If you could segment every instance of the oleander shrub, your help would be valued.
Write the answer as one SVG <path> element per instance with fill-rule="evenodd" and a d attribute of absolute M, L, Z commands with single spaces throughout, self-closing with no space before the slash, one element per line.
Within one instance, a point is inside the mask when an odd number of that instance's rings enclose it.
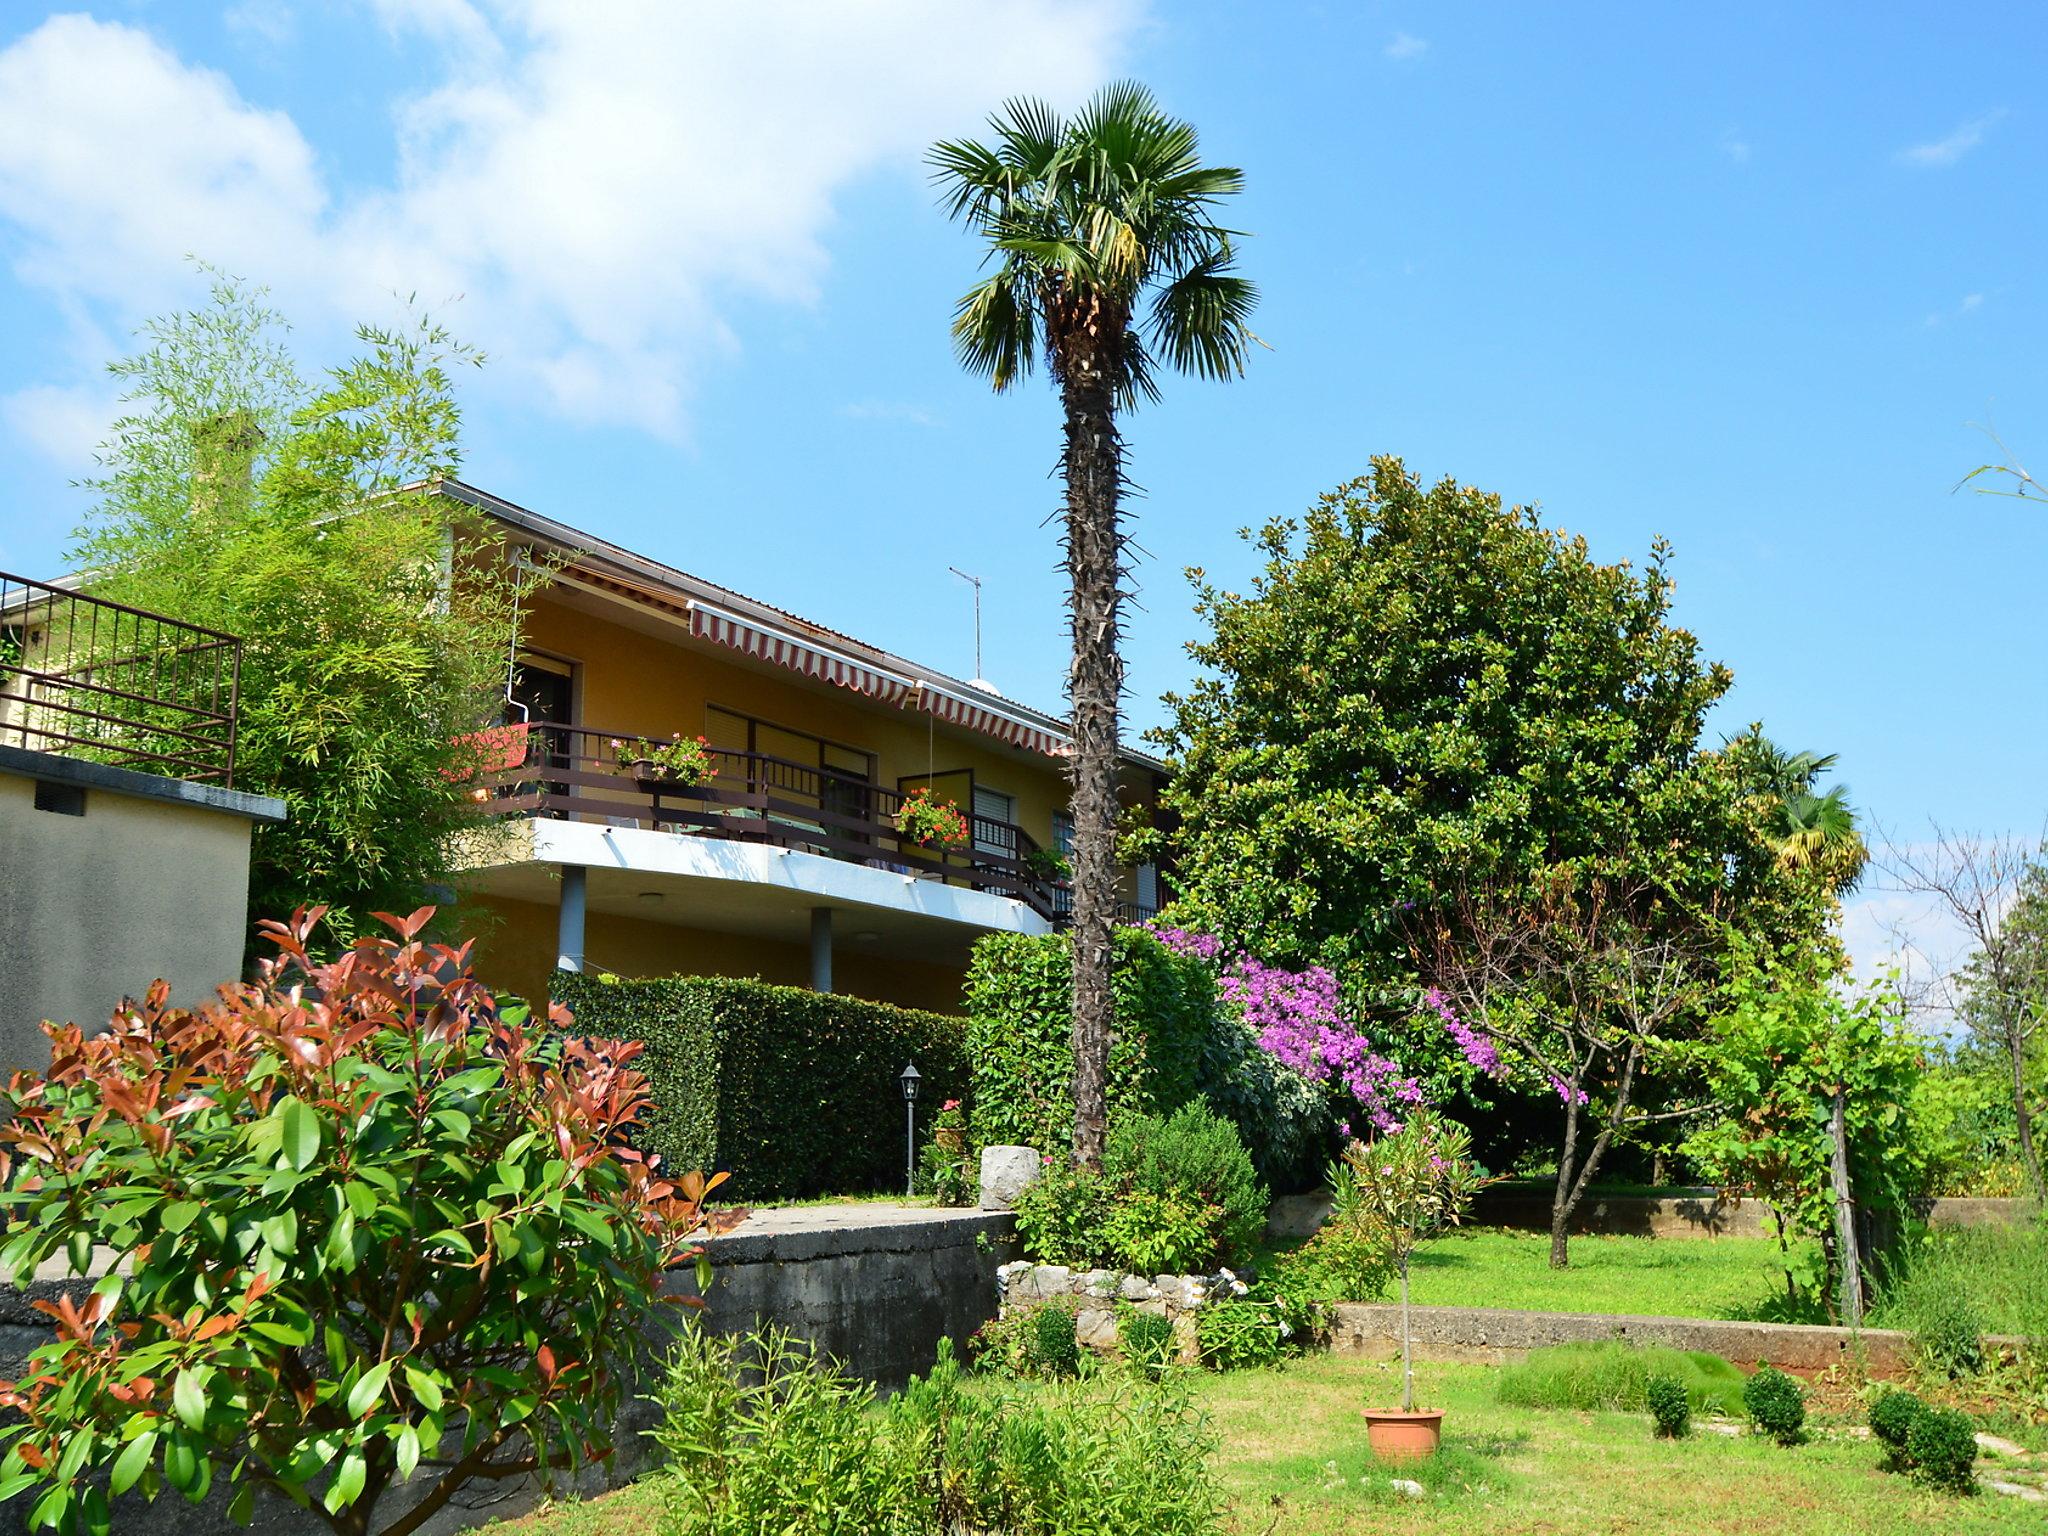
<path fill-rule="evenodd" d="M 1116 1309 L 1119 1351 L 1127 1363 L 1142 1373 L 1154 1377 L 1161 1375 L 1175 1363 L 1177 1349 L 1172 1320 L 1162 1313 L 1144 1311 L 1129 1302 L 1120 1302 Z"/>
<path fill-rule="evenodd" d="M 1648 1412 L 1650 1381 L 1660 1375 L 1682 1383 L 1694 1412 L 1742 1413 L 1745 1381 L 1739 1369 L 1717 1355 L 1611 1340 L 1550 1346 L 1530 1351 L 1523 1360 L 1502 1368 L 1495 1382 L 1498 1401 L 1516 1406 L 1589 1411 Z"/>
<path fill-rule="evenodd" d="M 161 981 L 96 1036 L 51 1025 L 48 1072 L 16 1074 L 0 1096 L 0 1178 L 9 1219 L 0 1271 L 21 1286 L 54 1257 L 82 1275 L 97 1249 L 109 1262 L 89 1293 L 36 1303 L 57 1325 L 15 1382 L 0 1384 L 0 1498 L 28 1498 L 28 1528 L 99 1533 L 136 1517 L 108 1496 L 152 1501 L 169 1488 L 196 1505 L 219 1482 L 232 1515 L 247 1524 L 260 1488 L 307 1506 L 299 1526 L 357 1536 L 431 1517 L 473 1481 L 570 1471 L 609 1453 L 622 1399 L 637 1373 L 642 1326 L 661 1315 L 665 1272 L 690 1256 L 707 1184 L 689 1175 L 672 1190 L 625 1141 L 647 1103 L 636 1043 L 578 1037 L 566 1012 L 541 1027 L 521 1008 L 501 1007 L 468 971 L 467 953 L 420 941 L 433 909 L 386 920 L 396 938 L 360 938 L 332 962 L 311 958 L 318 907 L 262 928 L 279 953 L 204 1008 L 171 1008 Z M 410 1510 L 385 1520 L 383 1494 L 407 1478 L 418 1488 Z"/>
<path fill-rule="evenodd" d="M 645 1043 L 642 1060 L 655 1106 L 643 1133 L 644 1145 L 673 1167 L 717 1167 L 730 1172 L 733 1197 L 754 1200 L 902 1188 L 905 1170 L 900 1072 L 913 1061 L 922 1075 L 923 1100 L 933 1106 L 968 1095 L 964 1020 L 846 996 L 729 978 L 682 977 L 641 980 L 559 970 L 549 983 L 555 1000 L 568 1006 L 587 1029 Z"/>
<path fill-rule="evenodd" d="M 670 1456 L 658 1536 L 749 1536 L 797 1531 L 841 1536 L 930 1536 L 969 1531 L 986 1536 L 1142 1532 L 1171 1536 L 1217 1536 L 1223 1499 L 1208 1465 L 1216 1437 L 1171 1372 L 1158 1383 L 967 1389 L 946 1343 L 933 1369 L 878 1406 L 871 1387 L 849 1379 L 784 1334 L 729 1341 L 691 1329 L 671 1359 L 657 1402 L 664 1416 L 653 1435 Z"/>
<path fill-rule="evenodd" d="M 1691 1401 L 1684 1382 L 1676 1376 L 1657 1374 L 1651 1376 L 1645 1384 L 1646 1404 L 1658 1436 L 1665 1438 L 1683 1438 L 1689 1433 L 1691 1422 Z"/>
<path fill-rule="evenodd" d="M 1792 1377 L 1772 1366 L 1763 1365 L 1752 1375 L 1743 1390 L 1744 1409 L 1754 1427 L 1784 1445 L 1796 1444 L 1801 1437 L 1805 1416 L 1805 1392 Z"/>
<path fill-rule="evenodd" d="M 1064 934 L 1041 936 L 993 934 L 975 943 L 965 986 L 967 1060 L 972 1061 L 971 1124 L 976 1145 L 1027 1145 L 1048 1153 L 1063 1153 L 1071 1144 L 1073 1130 L 1070 939 Z M 1201 960 L 1172 953 L 1148 930 L 1120 927 L 1115 934 L 1114 990 L 1117 1025 L 1107 1071 L 1110 1119 L 1129 1113 L 1169 1113 L 1197 1096 L 1203 1050 L 1220 1017 L 1213 974 Z"/>
<path fill-rule="evenodd" d="M 1926 1406 L 1914 1418 L 1909 1431 L 1906 1450 L 1913 1477 L 1927 1485 L 1954 1493 L 1969 1493 L 1975 1491 L 1974 1463 L 1977 1452 L 1974 1423 L 1969 1416 L 1955 1409 Z"/>
<path fill-rule="evenodd" d="M 1886 1388 L 1871 1406 L 1868 1421 L 1873 1437 L 1885 1447 L 1888 1465 L 1894 1470 L 1906 1470 L 1912 1465 L 1908 1448 L 1913 1427 L 1925 1409 L 1923 1402 L 1912 1392 Z"/>

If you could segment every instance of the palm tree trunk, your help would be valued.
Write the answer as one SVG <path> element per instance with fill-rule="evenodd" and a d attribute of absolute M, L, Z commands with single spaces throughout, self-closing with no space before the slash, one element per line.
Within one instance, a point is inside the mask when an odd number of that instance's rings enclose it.
<path fill-rule="evenodd" d="M 1119 652 L 1121 447 L 1115 416 L 1115 387 L 1101 343 L 1090 337 L 1061 356 L 1066 496 L 1066 553 L 1070 578 L 1072 751 L 1070 812 L 1074 829 L 1072 889 L 1072 1026 L 1075 1116 L 1073 1150 L 1077 1164 L 1098 1168 L 1105 1140 L 1107 1059 L 1113 1027 L 1112 950 L 1118 878 L 1115 854 L 1116 781 L 1122 666 Z"/>

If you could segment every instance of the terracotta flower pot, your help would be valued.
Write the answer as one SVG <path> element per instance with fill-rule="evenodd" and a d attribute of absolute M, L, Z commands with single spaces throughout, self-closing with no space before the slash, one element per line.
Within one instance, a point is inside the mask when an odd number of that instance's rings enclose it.
<path fill-rule="evenodd" d="M 1385 1461 L 1409 1461 L 1426 1459 L 1436 1454 L 1441 1444 L 1442 1411 L 1384 1411 L 1367 1409 L 1365 1413 L 1370 1447 L 1376 1457 Z"/>

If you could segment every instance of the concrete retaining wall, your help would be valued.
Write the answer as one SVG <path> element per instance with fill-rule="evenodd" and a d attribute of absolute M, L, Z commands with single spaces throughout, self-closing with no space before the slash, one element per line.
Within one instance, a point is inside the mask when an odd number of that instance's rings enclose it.
<path fill-rule="evenodd" d="M 1576 1211 L 1571 1229 L 1574 1235 L 1631 1235 L 1689 1239 L 1725 1236 L 1775 1236 L 1775 1224 L 1761 1201 L 1718 1200 L 1710 1189 L 1695 1194 L 1665 1197 L 1588 1197 Z M 1474 1225 L 1547 1233 L 1550 1229 L 1551 1197 L 1547 1192 L 1492 1189 L 1483 1192 L 1474 1202 L 1470 1219 Z M 2034 1209 L 2031 1201 L 2007 1199 L 1946 1198 L 1928 1201 L 1922 1215 L 1933 1226 L 1969 1227 L 2012 1224 Z M 1306 1237 L 1322 1224 L 1330 1209 L 1327 1195 L 1301 1195 L 1275 1200 L 1269 1210 L 1268 1233 L 1275 1238 Z"/>
<path fill-rule="evenodd" d="M 1834 1365 L 1861 1361 L 1864 1368 L 1875 1374 L 1903 1373 L 1911 1362 L 1911 1335 L 1895 1331 L 1627 1315 L 1581 1314 L 1431 1306 L 1411 1307 L 1410 1342 L 1416 1359 L 1439 1362 L 1498 1364 L 1523 1357 L 1532 1349 L 1566 1343 L 1611 1340 L 1715 1353 L 1744 1368 L 1768 1363 L 1790 1371 L 1817 1372 Z M 1396 1304 L 1338 1304 L 1331 1346 L 1336 1353 L 1399 1354 L 1401 1309 Z M 1993 1336 L 1987 1344 L 2017 1350 L 2022 1340 Z"/>
<path fill-rule="evenodd" d="M 715 1278 L 701 1315 L 711 1328 L 740 1334 L 772 1321 L 810 1340 L 853 1372 L 891 1390 L 931 1365 L 941 1337 L 961 1342 L 997 1310 L 996 1268 L 1014 1255 L 1013 1218 L 1008 1215 L 881 1206 L 846 1206 L 763 1212 L 707 1246 Z M 224 1482 L 198 1507 L 169 1492 L 150 1505 L 129 1496 L 115 1502 L 113 1524 L 125 1536 L 224 1536 L 249 1530 L 227 1520 Z M 51 1276 L 24 1290 L 0 1285 L 0 1378 L 15 1378 L 28 1351 L 48 1336 L 47 1320 L 30 1303 L 84 1288 L 84 1283 Z M 445 1536 L 530 1509 L 541 1495 L 534 1485 L 476 1485 L 425 1525 L 422 1536 Z M 647 1465 L 652 1406 L 635 1399 L 626 1407 L 615 1440 L 617 1455 L 578 1483 L 586 1496 L 619 1485 Z M 299 1536 L 317 1524 L 287 1501 L 259 1498 L 253 1530 L 260 1536 Z M 0 1505 L 0 1536 L 22 1536 L 31 1496 Z M 380 1502 L 378 1519 L 385 1524 L 408 1505 L 401 1487 Z M 694 1275 L 677 1281 L 679 1293 L 695 1293 Z M 663 1336 L 649 1335 L 650 1354 L 665 1344 Z"/>

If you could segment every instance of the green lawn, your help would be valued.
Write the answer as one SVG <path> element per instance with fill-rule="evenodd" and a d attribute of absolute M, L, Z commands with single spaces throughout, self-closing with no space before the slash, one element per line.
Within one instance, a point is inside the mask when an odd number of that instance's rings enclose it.
<path fill-rule="evenodd" d="M 1655 1441 L 1643 1415 L 1506 1408 L 1494 1401 L 1495 1372 L 1476 1366 L 1418 1367 L 1418 1392 L 1425 1401 L 1448 1408 L 1446 1455 L 1419 1476 L 1429 1491 L 1420 1501 L 1400 1496 L 1368 1454 L 1359 1413 L 1364 1403 L 1391 1404 L 1399 1387 L 1393 1368 L 1353 1358 L 1320 1356 L 1295 1361 L 1282 1370 L 1199 1377 L 1198 1392 L 1221 1438 L 1215 1466 L 1231 1505 L 1225 1528 L 1237 1536 L 1366 1536 L 1371 1532 L 1596 1534 L 1737 1531 L 1749 1536 L 1887 1536 L 1936 1531 L 1961 1535 L 2042 1531 L 2041 1506 L 1992 1495 L 1956 1501 L 1879 1470 L 1879 1451 L 1867 1442 L 1827 1435 L 1790 1450 L 1761 1440 L 1699 1432 L 1684 1442 Z M 505 1530 L 506 1536 L 648 1536 L 657 1528 L 657 1481 L 588 1505 L 549 1509 Z"/>
<path fill-rule="evenodd" d="M 1549 1268 L 1547 1235 L 1479 1228 L 1451 1232 L 1418 1248 L 1411 1265 L 1411 1299 L 1420 1304 L 1599 1313 L 1627 1313 L 1728 1319 L 1783 1318 L 1784 1285 L 1776 1240 L 1767 1238 L 1666 1239 L 1626 1236 L 1574 1236 L 1569 1244 L 1570 1268 L 1562 1273 Z"/>

